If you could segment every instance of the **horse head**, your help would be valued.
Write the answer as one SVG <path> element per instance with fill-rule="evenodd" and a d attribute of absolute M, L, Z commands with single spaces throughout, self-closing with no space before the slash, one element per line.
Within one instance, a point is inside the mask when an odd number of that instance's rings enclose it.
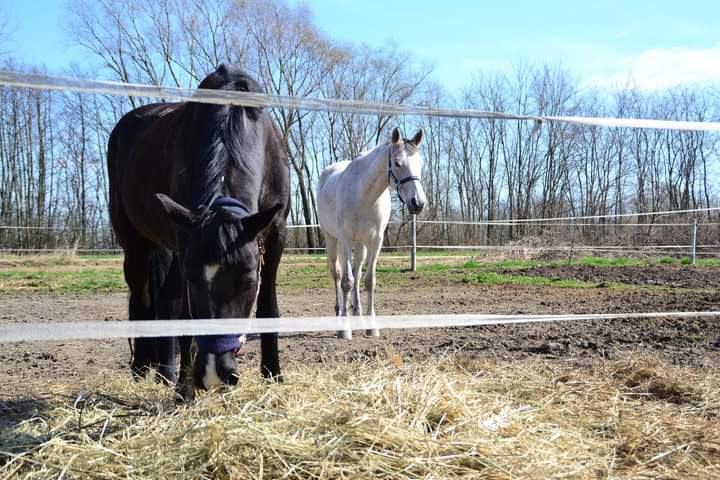
<path fill-rule="evenodd" d="M 400 199 L 407 207 L 410 213 L 417 214 L 421 212 L 426 202 L 426 197 L 421 181 L 423 162 L 419 147 L 423 138 L 423 130 L 419 129 L 412 139 L 403 139 L 400 128 L 396 127 L 392 130 L 388 161 L 388 184 L 395 189 Z"/>
<path fill-rule="evenodd" d="M 260 232 L 267 227 L 281 208 L 281 203 L 252 215 L 240 201 L 230 197 L 217 196 L 207 205 L 191 211 L 165 195 L 156 194 L 166 214 L 180 228 L 178 256 L 185 279 L 187 300 L 190 313 L 193 318 L 246 318 L 254 314 L 259 291 L 262 262 L 262 246 L 258 240 Z M 235 351 L 241 347 L 238 335 L 209 335 L 195 338 L 199 353 L 195 359 L 194 374 L 196 386 L 207 389 L 217 385 L 237 383 Z"/>

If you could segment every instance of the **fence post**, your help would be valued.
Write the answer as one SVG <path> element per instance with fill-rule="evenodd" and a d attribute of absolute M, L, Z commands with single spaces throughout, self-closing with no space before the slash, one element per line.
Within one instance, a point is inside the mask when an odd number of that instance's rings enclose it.
<path fill-rule="evenodd" d="M 693 220 L 691 235 L 691 252 L 692 265 L 696 265 L 696 250 L 697 228 L 697 219 L 696 216 Z"/>
<path fill-rule="evenodd" d="M 417 243 L 416 240 L 416 215 L 412 213 L 411 222 L 411 271 L 415 272 L 416 270 Z"/>

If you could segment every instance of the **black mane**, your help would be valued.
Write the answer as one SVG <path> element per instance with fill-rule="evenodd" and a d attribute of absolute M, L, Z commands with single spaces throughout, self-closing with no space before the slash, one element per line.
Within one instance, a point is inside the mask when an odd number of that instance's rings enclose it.
<path fill-rule="evenodd" d="M 258 177 L 257 164 L 262 158 L 262 141 L 258 134 L 262 129 L 246 128 L 246 122 L 259 122 L 263 112 L 263 108 L 192 103 L 188 104 L 192 131 L 196 132 L 201 141 L 192 143 L 203 147 L 200 151 L 194 151 L 192 168 L 193 188 L 191 200 L 193 207 L 207 206 L 215 195 L 229 192 L 223 192 L 222 178 L 230 174 L 231 169 L 236 169 L 241 177 L 246 178 Z M 199 84 L 200 89 L 230 90 L 245 92 L 261 92 L 260 87 L 254 79 L 238 68 L 222 64 Z"/>

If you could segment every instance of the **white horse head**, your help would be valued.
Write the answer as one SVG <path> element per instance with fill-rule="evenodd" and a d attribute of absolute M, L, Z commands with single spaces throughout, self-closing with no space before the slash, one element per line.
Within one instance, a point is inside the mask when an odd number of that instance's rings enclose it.
<path fill-rule="evenodd" d="M 392 130 L 388 161 L 388 182 L 390 187 L 396 191 L 399 198 L 407 207 L 410 213 L 417 214 L 421 212 L 426 202 L 426 196 L 421 181 L 423 162 L 419 147 L 423 138 L 423 130 L 419 129 L 412 139 L 403 139 L 400 128 L 396 127 Z"/>

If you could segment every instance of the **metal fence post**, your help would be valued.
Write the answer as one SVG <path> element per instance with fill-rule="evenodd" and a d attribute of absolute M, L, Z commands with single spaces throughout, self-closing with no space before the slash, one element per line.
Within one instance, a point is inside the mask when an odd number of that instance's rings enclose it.
<path fill-rule="evenodd" d="M 691 252 L 692 265 L 696 265 L 696 260 L 697 226 L 697 218 L 694 218 L 693 221 L 691 233 Z"/>
<path fill-rule="evenodd" d="M 416 216 L 417 215 L 413 214 L 411 220 L 411 269 L 414 273 L 416 270 L 417 243 L 416 240 Z"/>

